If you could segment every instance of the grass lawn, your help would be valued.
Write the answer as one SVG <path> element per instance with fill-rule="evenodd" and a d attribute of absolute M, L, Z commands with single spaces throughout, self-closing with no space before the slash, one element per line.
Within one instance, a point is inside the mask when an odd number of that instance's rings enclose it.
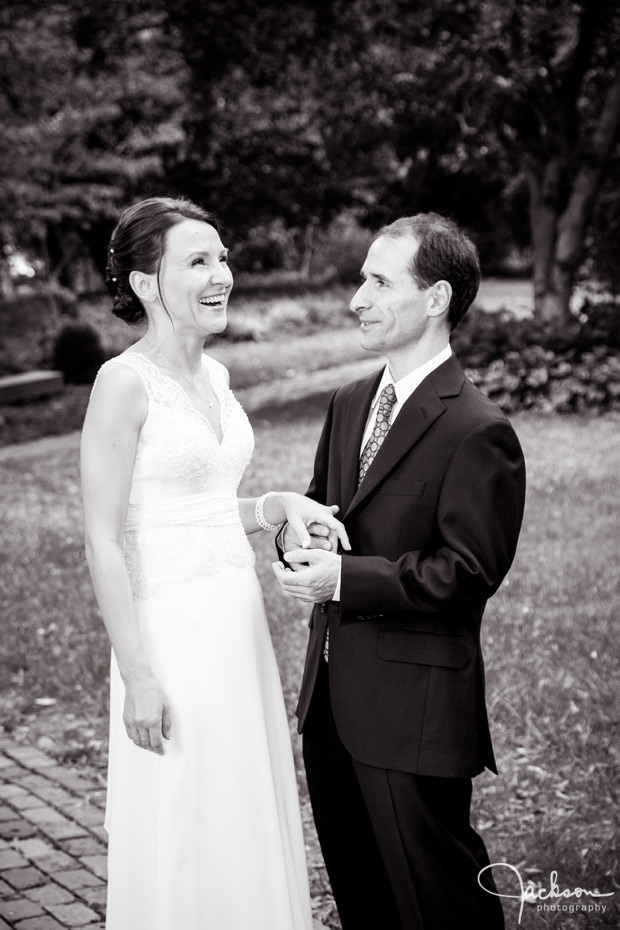
<path fill-rule="evenodd" d="M 561 889 L 615 892 L 614 897 L 553 899 L 540 905 L 606 905 L 606 912 L 537 911 L 537 904 L 526 905 L 520 926 L 527 930 L 617 927 L 620 920 L 618 783 L 620 774 L 619 692 L 617 633 L 620 563 L 618 557 L 617 478 L 620 455 L 620 416 L 549 418 L 522 414 L 513 419 L 525 450 L 529 472 L 529 493 L 520 549 L 509 578 L 488 607 L 483 627 L 490 711 L 500 775 L 485 774 L 476 780 L 474 819 L 486 838 L 492 861 L 513 864 L 523 876 L 548 889 L 552 870 Z M 77 442 L 70 438 L 65 449 L 0 460 L 3 518 L 0 525 L 2 638 L 0 645 L 1 723 L 19 740 L 40 745 L 63 761 L 105 773 L 108 647 L 96 610 L 83 557 L 81 513 L 77 472 Z M 242 490 L 248 494 L 276 487 L 305 488 L 323 413 L 316 405 L 299 403 L 281 413 L 253 417 L 258 450 Z M 289 713 L 293 710 L 299 685 L 305 641 L 307 608 L 281 598 L 271 574 L 271 538 L 264 533 L 255 546 Z M 326 924 L 337 927 L 309 818 L 298 744 L 294 737 L 308 837 L 313 893 Z M 503 868 L 497 876 L 501 893 L 518 894 L 515 875 Z M 505 899 L 508 928 L 517 927 L 519 901 Z"/>

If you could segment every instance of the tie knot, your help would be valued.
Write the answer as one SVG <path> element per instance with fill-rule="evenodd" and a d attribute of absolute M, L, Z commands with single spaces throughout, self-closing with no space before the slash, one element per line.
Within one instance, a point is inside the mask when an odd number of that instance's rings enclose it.
<path fill-rule="evenodd" d="M 380 395 L 379 400 L 379 409 L 384 412 L 390 413 L 397 399 L 394 384 L 390 383 L 385 386 Z"/>

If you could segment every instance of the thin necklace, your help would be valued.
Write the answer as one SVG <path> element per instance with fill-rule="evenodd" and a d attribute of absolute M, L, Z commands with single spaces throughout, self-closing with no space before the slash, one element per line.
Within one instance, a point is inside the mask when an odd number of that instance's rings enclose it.
<path fill-rule="evenodd" d="M 196 389 L 193 383 L 177 368 L 165 357 L 156 344 L 154 347 L 159 357 L 167 364 L 170 369 L 176 373 L 194 390 Z M 210 381 L 207 381 L 207 390 L 208 394 L 207 399 L 207 404 L 210 409 L 214 407 L 214 400 L 209 400 L 211 389 Z"/>

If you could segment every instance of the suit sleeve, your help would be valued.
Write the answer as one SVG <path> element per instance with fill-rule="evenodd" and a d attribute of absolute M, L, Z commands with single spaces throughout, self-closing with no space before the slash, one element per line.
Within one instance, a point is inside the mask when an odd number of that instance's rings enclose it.
<path fill-rule="evenodd" d="M 519 442 L 510 424 L 502 419 L 494 419 L 478 425 L 463 438 L 456 450 L 441 487 L 437 512 L 438 547 L 433 551 L 413 551 L 405 553 L 395 563 L 379 556 L 342 556 L 341 618 L 346 622 L 348 612 L 366 614 L 390 611 L 442 612 L 452 605 L 483 603 L 498 589 L 514 558 L 523 514 L 525 491 L 525 466 Z"/>
<path fill-rule="evenodd" d="M 334 405 L 336 392 L 331 397 L 323 429 L 319 441 L 315 457 L 313 476 L 309 486 L 306 492 L 306 496 L 322 504 L 327 504 L 327 484 L 329 453 L 333 425 Z M 330 504 L 341 502 L 329 501 Z"/>

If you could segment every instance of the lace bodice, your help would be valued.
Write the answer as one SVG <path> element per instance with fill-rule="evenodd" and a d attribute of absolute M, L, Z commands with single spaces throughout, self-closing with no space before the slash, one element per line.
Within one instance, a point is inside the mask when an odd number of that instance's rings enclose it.
<path fill-rule="evenodd" d="M 210 422 L 195 408 L 181 385 L 141 353 L 128 352 L 107 362 L 106 366 L 124 364 L 134 369 L 143 380 L 148 402 L 147 416 L 139 437 L 132 479 L 124 540 L 125 558 L 135 599 L 144 599 L 153 595 L 161 584 L 181 584 L 216 572 L 225 564 L 241 566 L 254 563 L 254 555 L 240 520 L 236 496 L 239 483 L 252 455 L 254 442 L 251 426 L 243 410 L 228 387 L 224 369 L 218 361 L 202 356 L 220 406 L 221 444 Z"/>

